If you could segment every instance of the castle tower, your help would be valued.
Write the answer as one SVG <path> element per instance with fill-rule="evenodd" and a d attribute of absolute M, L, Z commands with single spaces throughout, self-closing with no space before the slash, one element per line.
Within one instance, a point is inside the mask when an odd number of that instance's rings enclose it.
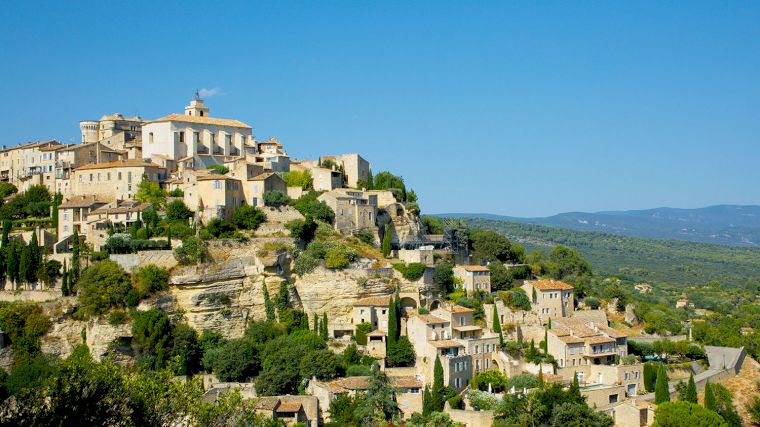
<path fill-rule="evenodd" d="M 190 116 L 202 116 L 209 117 L 209 108 L 205 106 L 203 100 L 199 98 L 198 92 L 196 92 L 195 97 L 185 109 L 185 115 Z"/>

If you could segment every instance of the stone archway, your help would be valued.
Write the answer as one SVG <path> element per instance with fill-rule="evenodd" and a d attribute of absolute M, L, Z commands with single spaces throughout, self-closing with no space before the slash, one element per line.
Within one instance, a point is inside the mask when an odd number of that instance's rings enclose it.
<path fill-rule="evenodd" d="M 430 310 L 434 310 L 439 308 L 441 307 L 441 303 L 438 299 L 434 300 L 430 303 Z"/>
<path fill-rule="evenodd" d="M 414 311 L 416 310 L 418 306 L 417 302 L 414 298 L 406 296 L 400 298 L 400 305 L 402 310 L 409 311 Z"/>

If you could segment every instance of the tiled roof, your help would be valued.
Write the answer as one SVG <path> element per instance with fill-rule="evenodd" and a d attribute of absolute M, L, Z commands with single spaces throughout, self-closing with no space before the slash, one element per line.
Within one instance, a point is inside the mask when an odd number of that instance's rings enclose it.
<path fill-rule="evenodd" d="M 479 265 L 464 265 L 466 266 L 461 266 L 465 271 L 474 272 L 490 272 L 490 270 L 488 267 Z"/>
<path fill-rule="evenodd" d="M 249 181 L 261 181 L 265 180 L 271 176 L 276 174 L 269 172 L 265 172 L 249 179 Z"/>
<path fill-rule="evenodd" d="M 368 336 L 385 336 L 388 334 L 384 331 L 379 330 L 375 330 L 365 335 Z"/>
<path fill-rule="evenodd" d="M 261 397 L 257 402 L 255 408 L 265 410 L 274 410 L 281 400 L 277 397 Z"/>
<path fill-rule="evenodd" d="M 598 336 L 588 337 L 585 341 L 589 344 L 599 344 L 604 343 L 615 342 L 615 339 L 602 335 L 596 335 Z"/>
<path fill-rule="evenodd" d="M 175 113 L 149 122 L 149 123 L 164 122 L 179 122 L 199 124 L 215 125 L 250 129 L 252 127 L 238 120 L 214 118 L 203 116 L 189 116 Z"/>
<path fill-rule="evenodd" d="M 389 302 L 391 297 L 389 294 L 388 296 L 384 296 L 370 297 L 364 298 L 357 300 L 353 303 L 353 306 L 389 306 Z"/>
<path fill-rule="evenodd" d="M 196 179 L 198 181 L 221 180 L 232 180 L 241 181 L 239 180 L 241 179 L 222 174 L 207 174 L 209 175 L 197 176 Z"/>
<path fill-rule="evenodd" d="M 428 324 L 433 324 L 448 323 L 450 322 L 446 320 L 429 314 L 418 314 L 417 317 L 425 323 Z"/>
<path fill-rule="evenodd" d="M 95 195 L 91 196 L 73 196 L 68 200 L 59 205 L 59 208 L 67 208 L 88 207 L 92 206 L 96 204 L 103 204 L 108 202 L 97 199 Z"/>
<path fill-rule="evenodd" d="M 397 388 L 422 388 L 422 383 L 417 377 L 413 376 L 399 376 L 397 377 L 390 377 L 390 381 L 393 386 Z"/>
<path fill-rule="evenodd" d="M 528 281 L 525 283 L 531 285 L 535 288 L 541 290 L 574 290 L 573 286 L 561 281 L 551 279 L 549 280 L 542 280 Z"/>
<path fill-rule="evenodd" d="M 368 376 L 357 376 L 351 377 L 340 378 L 334 381 L 337 385 L 345 389 L 352 390 L 365 390 L 369 387 L 370 379 L 372 379 Z"/>
<path fill-rule="evenodd" d="M 459 347 L 463 347 L 465 346 L 456 341 L 450 340 L 432 340 L 434 341 L 429 341 L 429 344 L 437 348 Z"/>
<path fill-rule="evenodd" d="M 462 332 L 464 332 L 482 330 L 481 326 L 469 325 L 467 326 L 456 326 L 452 329 Z"/>
<path fill-rule="evenodd" d="M 278 413 L 289 413 L 301 411 L 302 405 L 300 402 L 281 402 L 275 411 Z"/>
<path fill-rule="evenodd" d="M 126 160 L 123 160 L 105 163 L 90 164 L 79 167 L 75 169 L 76 171 L 87 170 L 102 169 L 120 167 L 150 167 L 161 168 L 161 166 L 150 162 L 146 162 L 140 159 L 130 159 Z"/>
<path fill-rule="evenodd" d="M 567 344 L 574 344 L 583 343 L 586 341 L 582 338 L 568 335 L 563 335 L 565 336 L 558 336 L 558 338 L 562 341 Z"/>
<path fill-rule="evenodd" d="M 474 310 L 469 308 L 458 305 L 454 305 L 451 309 L 451 312 L 454 313 L 463 313 L 474 312 Z"/>

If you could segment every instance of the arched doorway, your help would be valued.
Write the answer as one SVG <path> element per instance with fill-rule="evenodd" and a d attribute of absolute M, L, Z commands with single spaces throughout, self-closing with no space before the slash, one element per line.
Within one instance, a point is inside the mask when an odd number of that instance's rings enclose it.
<path fill-rule="evenodd" d="M 410 297 L 404 297 L 400 298 L 400 305 L 402 310 L 409 311 L 414 311 L 418 308 L 417 302 L 416 300 Z"/>
<path fill-rule="evenodd" d="M 440 308 L 441 304 L 439 300 L 435 300 L 431 302 L 430 306 L 430 310 L 434 310 Z"/>

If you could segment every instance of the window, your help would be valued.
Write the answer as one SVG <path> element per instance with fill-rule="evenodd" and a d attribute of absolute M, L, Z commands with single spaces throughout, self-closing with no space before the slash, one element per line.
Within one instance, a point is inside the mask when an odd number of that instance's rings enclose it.
<path fill-rule="evenodd" d="M 93 174 L 90 174 L 89 177 L 89 181 L 92 182 L 93 180 Z"/>
<path fill-rule="evenodd" d="M 219 180 L 215 180 L 213 184 L 213 188 L 216 189 L 221 189 L 221 181 Z"/>
<path fill-rule="evenodd" d="M 154 143 L 154 136 L 153 132 L 150 132 L 149 135 L 149 143 Z"/>
<path fill-rule="evenodd" d="M 184 131 L 180 131 L 179 134 L 179 141 L 180 143 L 184 143 L 185 142 Z"/>
<path fill-rule="evenodd" d="M 132 182 L 132 172 L 128 172 L 127 175 L 127 182 L 130 183 Z"/>
<path fill-rule="evenodd" d="M 110 181 L 111 179 L 111 174 L 109 171 L 107 174 L 107 180 Z"/>

